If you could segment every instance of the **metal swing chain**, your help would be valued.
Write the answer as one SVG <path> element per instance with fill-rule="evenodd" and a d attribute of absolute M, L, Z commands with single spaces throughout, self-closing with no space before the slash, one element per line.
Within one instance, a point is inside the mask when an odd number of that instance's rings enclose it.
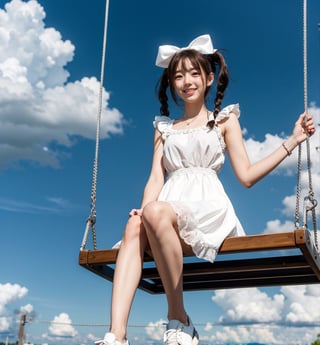
<path fill-rule="evenodd" d="M 307 133 L 306 145 L 307 153 L 307 166 L 309 186 L 309 191 L 308 195 L 304 199 L 305 202 L 309 202 L 311 206 L 306 206 L 305 213 L 304 227 L 307 228 L 307 218 L 308 212 L 312 211 L 312 216 L 314 235 L 314 239 L 317 250 L 318 248 L 317 228 L 316 219 L 316 214 L 315 209 L 317 205 L 317 200 L 314 199 L 314 195 L 312 183 L 311 165 L 310 142 L 310 137 Z M 304 107 L 306 113 L 308 109 L 308 101 L 307 74 L 307 0 L 304 0 L 303 5 L 303 46 L 304 86 Z M 301 166 L 302 168 L 301 160 L 302 152 L 300 143 L 298 154 L 298 166 L 297 164 L 298 175 L 296 199 L 295 222 L 296 228 L 300 227 L 300 213 L 299 209 L 301 192 Z"/>
<path fill-rule="evenodd" d="M 99 100 L 97 116 L 96 134 L 95 155 L 94 157 L 93 168 L 92 185 L 91 194 L 90 215 L 88 216 L 86 228 L 84 236 L 80 250 L 86 249 L 85 248 L 90 228 L 92 233 L 93 247 L 95 251 L 97 249 L 96 238 L 95 223 L 96 225 L 96 205 L 97 187 L 99 148 L 100 134 L 101 122 L 102 110 L 103 94 L 104 76 L 106 53 L 107 31 L 108 23 L 109 1 L 110 0 L 106 0 L 105 11 L 104 31 L 101 64 L 101 68 L 99 88 Z"/>

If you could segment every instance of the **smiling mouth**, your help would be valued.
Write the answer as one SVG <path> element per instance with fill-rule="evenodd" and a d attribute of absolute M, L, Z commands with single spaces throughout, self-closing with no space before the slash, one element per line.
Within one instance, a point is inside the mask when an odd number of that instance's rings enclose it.
<path fill-rule="evenodd" d="M 194 93 L 196 89 L 192 88 L 193 89 L 185 89 L 183 92 L 188 95 L 189 94 L 193 94 Z"/>

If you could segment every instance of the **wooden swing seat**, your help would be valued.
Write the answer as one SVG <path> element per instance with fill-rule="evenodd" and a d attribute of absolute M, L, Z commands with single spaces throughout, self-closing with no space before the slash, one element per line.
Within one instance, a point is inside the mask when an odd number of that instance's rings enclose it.
<path fill-rule="evenodd" d="M 265 234 L 226 238 L 221 247 L 216 261 L 212 264 L 199 259 L 186 262 L 194 255 L 192 252 L 186 253 L 183 272 L 183 286 L 185 291 L 202 290 L 210 290 L 236 288 L 289 285 L 310 284 L 320 283 L 320 261 L 319 254 L 309 231 L 304 229 L 297 229 L 292 232 Z M 107 250 L 80 250 L 79 259 L 79 264 L 83 267 L 108 280 L 113 281 L 114 267 L 119 249 L 109 249 Z M 138 287 L 143 290 L 153 294 L 164 293 L 163 286 L 151 255 L 146 253 L 143 267 L 141 280 Z M 254 257 L 244 258 L 237 257 L 249 252 Z M 237 254 L 234 258 L 221 259 L 222 253 L 224 257 L 228 255 Z M 298 249 L 298 255 L 292 255 L 292 249 Z M 263 251 L 273 256 L 261 257 Z M 291 250 L 291 255 L 287 254 Z"/>

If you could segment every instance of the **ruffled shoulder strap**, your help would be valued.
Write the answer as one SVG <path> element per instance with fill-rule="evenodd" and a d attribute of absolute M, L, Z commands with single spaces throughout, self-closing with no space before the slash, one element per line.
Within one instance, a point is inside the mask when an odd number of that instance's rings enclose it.
<path fill-rule="evenodd" d="M 153 126 L 161 132 L 159 133 L 163 133 L 172 126 L 173 120 L 166 116 L 155 116 L 155 120 L 153 122 Z"/>
<path fill-rule="evenodd" d="M 237 104 L 232 104 L 225 107 L 219 112 L 216 118 L 216 122 L 219 122 L 226 118 L 228 118 L 230 115 L 230 113 L 234 113 L 239 119 L 240 115 L 240 110 L 238 102 Z"/>

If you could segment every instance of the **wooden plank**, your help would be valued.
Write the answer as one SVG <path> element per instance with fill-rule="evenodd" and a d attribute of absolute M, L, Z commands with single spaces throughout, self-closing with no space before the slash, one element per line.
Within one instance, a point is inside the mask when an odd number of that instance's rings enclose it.
<path fill-rule="evenodd" d="M 184 291 L 197 291 L 208 290 L 231 289 L 247 288 L 256 287 L 281 286 L 298 285 L 319 284 L 319 280 L 313 275 L 311 276 L 297 276 L 291 277 L 291 276 L 284 278 L 280 277 L 268 278 L 268 279 L 259 277 L 254 280 L 250 279 L 246 280 L 235 280 L 228 282 L 215 281 L 213 282 L 208 281 L 192 284 L 183 284 Z M 162 293 L 159 286 L 153 289 L 150 293 Z"/>
<path fill-rule="evenodd" d="M 274 255 L 262 258 L 257 257 L 246 259 L 242 258 L 231 260 L 218 260 L 213 264 L 198 259 L 191 262 L 184 262 L 184 290 L 188 291 L 199 290 L 270 286 L 309 284 L 320 283 L 320 260 L 319 255 L 308 230 L 299 229 L 292 232 L 272 234 L 255 235 L 227 238 L 222 245 L 219 254 L 227 254 L 266 251 L 277 251 Z M 114 271 L 113 265 L 118 255 L 118 249 L 109 249 L 107 250 L 81 250 L 79 256 L 79 264 L 96 274 L 112 282 Z M 146 254 L 145 262 L 153 262 L 144 266 L 142 273 L 142 278 L 139 284 L 139 288 L 153 294 L 163 293 L 163 286 L 157 270 L 150 254 Z M 284 255 L 286 249 L 300 249 L 301 255 Z M 193 252 L 185 253 L 185 256 L 194 256 Z M 285 251 L 279 253 L 280 249 Z"/>
<path fill-rule="evenodd" d="M 293 248 L 296 247 L 294 232 L 286 232 L 284 233 L 266 234 L 252 235 L 237 237 L 232 237 L 226 238 L 221 247 L 219 252 L 220 254 L 235 253 L 245 252 L 252 251 L 273 250 Z"/>
<path fill-rule="evenodd" d="M 80 265 L 95 264 L 95 265 L 102 264 L 112 264 L 116 262 L 118 251 L 117 249 L 110 249 L 106 250 L 95 250 L 91 251 L 89 250 L 84 250 L 80 251 L 79 256 L 79 261 Z"/>
<path fill-rule="evenodd" d="M 115 264 L 119 250 L 117 249 L 108 249 L 104 250 L 81 250 L 79 254 L 79 265 L 96 264 L 96 265 L 103 264 Z M 149 262 L 153 261 L 153 258 L 147 254 L 146 253 L 144 260 L 145 262 Z"/>
<path fill-rule="evenodd" d="M 297 230 L 295 233 L 297 246 L 299 247 L 305 258 L 305 259 L 308 263 L 316 275 L 319 280 L 320 280 L 320 255 L 318 250 L 315 244 L 312 239 L 309 231 L 303 230 Z"/>
<path fill-rule="evenodd" d="M 300 255 L 293 256 L 272 257 L 266 258 L 257 258 L 245 259 L 231 260 L 217 261 L 213 264 L 209 262 L 185 263 L 183 275 L 185 280 L 189 276 L 195 277 L 199 275 L 209 274 L 214 275 L 218 275 L 222 273 L 231 276 L 238 273 L 242 273 L 246 274 L 250 272 L 262 274 L 265 271 L 276 270 L 280 272 L 290 269 L 291 271 L 296 270 L 310 268 L 310 266 L 306 261 L 304 257 Z M 150 267 L 148 268 L 144 268 L 143 273 L 143 279 L 155 279 L 160 277 L 155 267 Z"/>
<path fill-rule="evenodd" d="M 271 234 L 251 235 L 238 237 L 230 237 L 225 239 L 219 251 L 219 254 L 223 254 L 247 252 L 253 251 L 274 250 L 294 248 L 296 247 L 296 240 L 294 232 L 287 232 L 283 233 Z M 119 249 L 109 249 L 107 250 L 102 250 L 88 251 L 86 250 L 80 251 L 79 261 L 80 265 L 84 265 L 88 263 L 97 264 L 111 264 L 115 263 Z M 185 256 L 192 256 L 195 254 L 192 251 L 185 253 Z M 151 257 L 147 255 L 144 261 L 152 261 Z M 300 240 L 301 244 L 302 240 Z"/>
<path fill-rule="evenodd" d="M 195 263 L 185 264 L 183 278 L 184 291 L 225 289 L 234 288 L 265 286 L 295 285 L 304 284 L 314 284 L 320 282 L 308 264 L 301 255 L 283 257 L 267 258 L 259 260 L 253 259 L 240 260 L 236 262 L 232 260 L 217 262 L 213 264 L 206 262 L 201 267 L 198 271 Z M 151 268 L 147 268 L 143 270 L 143 280 L 150 282 L 151 293 L 159 293 L 163 292 L 163 288 L 161 280 L 155 267 Z"/>

